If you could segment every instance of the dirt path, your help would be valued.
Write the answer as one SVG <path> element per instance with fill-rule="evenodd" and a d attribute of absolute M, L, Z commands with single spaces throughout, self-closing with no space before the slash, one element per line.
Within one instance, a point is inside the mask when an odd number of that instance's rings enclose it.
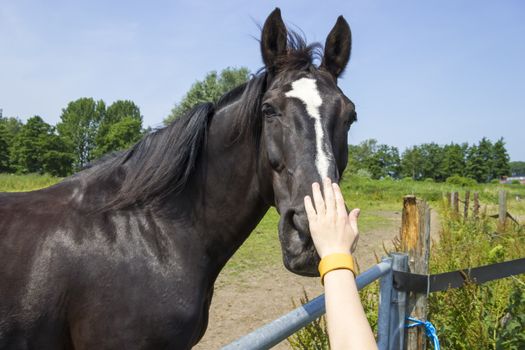
<path fill-rule="evenodd" d="M 314 298 L 323 292 L 318 278 L 301 277 L 288 272 L 280 263 L 279 265 L 262 267 L 256 272 L 245 273 L 236 277 L 221 274 L 216 283 L 214 296 L 210 311 L 210 317 L 208 329 L 203 339 L 194 349 L 205 350 L 216 349 L 294 309 L 292 299 L 298 304 L 304 289 L 310 298 Z M 383 245 L 389 250 L 392 246 L 391 241 L 398 234 L 401 220 L 401 213 L 392 211 L 381 211 L 373 214 L 385 218 L 385 225 L 380 228 L 361 233 L 356 256 L 361 272 L 376 264 L 375 254 L 380 257 L 385 255 Z M 435 238 L 439 226 L 437 216 L 433 213 L 432 222 L 432 234 Z M 285 341 L 272 349 L 290 349 L 289 344 Z"/>

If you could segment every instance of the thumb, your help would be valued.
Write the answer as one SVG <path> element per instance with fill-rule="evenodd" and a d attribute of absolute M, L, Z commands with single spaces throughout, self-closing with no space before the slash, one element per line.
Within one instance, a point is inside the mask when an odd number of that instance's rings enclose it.
<path fill-rule="evenodd" d="M 348 217 L 350 225 L 355 234 L 358 234 L 358 225 L 357 223 L 360 212 L 360 210 L 359 208 L 355 208 L 357 209 L 353 209 L 349 214 Z"/>

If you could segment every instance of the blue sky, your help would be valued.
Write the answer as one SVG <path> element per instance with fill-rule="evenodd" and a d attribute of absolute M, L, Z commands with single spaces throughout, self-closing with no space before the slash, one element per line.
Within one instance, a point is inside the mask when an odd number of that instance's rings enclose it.
<path fill-rule="evenodd" d="M 302 29 L 309 41 L 324 41 L 339 14 L 343 14 L 352 27 L 353 39 L 352 57 L 340 86 L 355 103 L 359 119 L 350 132 L 349 142 L 354 144 L 369 138 L 401 148 L 422 143 L 476 142 L 484 136 L 494 140 L 504 136 L 512 160 L 525 160 L 525 1 L 513 1 L 296 1 L 46 1 L 2 0 L 0 11 L 0 104 L 5 116 L 17 116 L 24 120 L 38 114 L 54 125 L 67 103 L 81 97 L 93 97 L 110 103 L 118 99 L 131 99 L 141 107 L 145 125 L 160 126 L 163 119 L 196 79 L 201 79 L 211 70 L 243 66 L 255 71 L 261 67 L 258 43 L 259 31 L 257 27 L 276 6 L 281 8 L 285 23 Z"/>

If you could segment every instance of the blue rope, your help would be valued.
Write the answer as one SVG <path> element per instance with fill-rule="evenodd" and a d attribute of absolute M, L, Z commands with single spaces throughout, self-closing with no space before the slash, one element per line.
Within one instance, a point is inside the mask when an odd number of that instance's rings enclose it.
<path fill-rule="evenodd" d="M 426 321 L 424 322 L 417 319 L 411 317 L 407 317 L 407 320 L 413 322 L 413 323 L 408 324 L 404 327 L 409 328 L 411 328 L 419 326 L 424 326 L 426 335 L 431 339 L 433 344 L 434 350 L 440 350 L 440 346 L 438 337 L 436 331 L 435 327 L 433 325 L 430 321 Z"/>

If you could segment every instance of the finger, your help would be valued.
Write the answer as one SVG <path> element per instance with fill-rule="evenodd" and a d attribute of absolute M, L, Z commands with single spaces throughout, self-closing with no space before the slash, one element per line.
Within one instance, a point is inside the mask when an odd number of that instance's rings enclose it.
<path fill-rule="evenodd" d="M 335 212 L 335 207 L 334 192 L 332 187 L 330 178 L 326 177 L 323 181 L 323 185 L 324 197 L 326 208 L 326 214 L 330 216 L 332 216 Z"/>
<path fill-rule="evenodd" d="M 305 209 L 309 223 L 314 221 L 316 218 L 316 214 L 315 209 L 313 206 L 312 200 L 311 200 L 310 196 L 305 196 L 304 199 Z"/>
<path fill-rule="evenodd" d="M 355 237 L 350 249 L 351 254 L 352 253 L 356 250 L 359 238 L 359 234 L 358 233 Z"/>
<path fill-rule="evenodd" d="M 339 187 L 338 184 L 334 183 L 332 185 L 335 196 L 336 208 L 338 217 L 344 217 L 346 218 L 347 213 L 345 204 L 344 199 L 341 192 Z"/>
<path fill-rule="evenodd" d="M 360 213 L 360 209 L 353 209 L 349 214 L 349 223 L 352 230 L 355 236 L 350 249 L 352 254 L 355 250 L 359 239 L 359 233 L 357 221 Z"/>
<path fill-rule="evenodd" d="M 316 182 L 312 184 L 312 186 L 313 198 L 317 215 L 324 215 L 326 211 L 325 205 L 320 189 L 320 185 Z"/>
<path fill-rule="evenodd" d="M 360 212 L 360 209 L 356 208 L 351 211 L 348 216 L 350 225 L 355 234 L 358 235 L 359 232 L 358 227 L 358 223 L 357 223 Z"/>

